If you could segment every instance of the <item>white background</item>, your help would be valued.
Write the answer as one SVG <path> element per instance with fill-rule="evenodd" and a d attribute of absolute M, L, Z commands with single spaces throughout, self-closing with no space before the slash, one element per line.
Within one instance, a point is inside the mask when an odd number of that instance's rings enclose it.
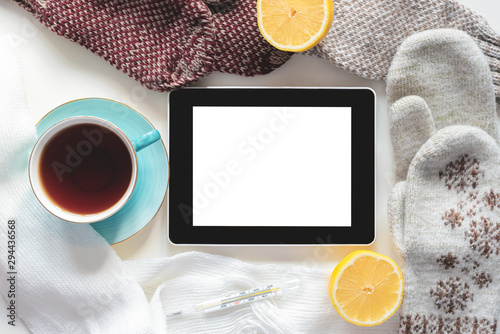
<path fill-rule="evenodd" d="M 363 247 L 353 246 L 332 247 L 312 246 L 277 246 L 259 247 L 243 246 L 201 247 L 173 246 L 167 240 L 167 210 L 165 202 L 155 219 L 140 233 L 123 243 L 113 246 L 119 256 L 124 259 L 169 256 L 179 253 L 194 250 L 229 256 L 254 263 L 292 263 L 333 269 L 340 260 L 352 251 L 359 249 L 369 249 L 389 256 L 401 263 L 393 248 L 387 225 L 387 201 L 393 182 L 393 160 L 390 140 L 384 82 L 364 79 L 337 68 L 325 60 L 297 54 L 283 66 L 267 75 L 248 78 L 228 74 L 214 73 L 196 83 L 195 86 L 320 86 L 343 87 L 370 87 L 377 93 L 377 171 L 376 178 L 377 186 L 376 241 L 370 246 Z M 34 20 L 28 12 L 10 1 L 0 1 L 0 34 L 12 33 L 19 38 L 21 55 L 30 111 L 35 122 L 55 107 L 70 100 L 86 97 L 103 97 L 120 101 L 139 111 L 152 122 L 164 138 L 168 138 L 168 126 L 166 117 L 167 95 L 146 90 L 136 82 L 80 46 L 53 33 Z M 496 0 L 460 0 L 460 2 L 484 16 L 495 31 L 500 32 L 500 2 Z M 5 318 L 0 311 L 0 333 L 27 333 L 21 321 L 15 328 L 7 325 Z M 5 301 L 0 297 L 0 309 L 6 309 Z M 361 116 L 352 121 L 363 122 Z"/>
<path fill-rule="evenodd" d="M 351 108 L 299 107 L 204 107 L 194 106 L 193 111 L 193 176 L 194 210 L 193 225 L 198 226 L 351 226 Z"/>

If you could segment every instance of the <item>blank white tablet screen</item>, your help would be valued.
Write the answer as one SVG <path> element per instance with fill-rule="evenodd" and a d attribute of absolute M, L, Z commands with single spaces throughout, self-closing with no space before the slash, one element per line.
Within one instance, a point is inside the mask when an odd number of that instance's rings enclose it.
<path fill-rule="evenodd" d="M 351 226 L 351 107 L 228 107 L 194 106 L 193 114 L 193 226 Z"/>

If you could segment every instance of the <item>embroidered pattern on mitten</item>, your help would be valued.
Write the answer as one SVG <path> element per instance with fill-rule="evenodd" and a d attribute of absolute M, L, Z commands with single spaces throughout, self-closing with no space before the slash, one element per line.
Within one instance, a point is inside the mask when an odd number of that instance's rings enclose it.
<path fill-rule="evenodd" d="M 431 315 L 425 314 L 403 314 L 399 333 L 496 333 L 497 323 L 495 319 L 479 318 L 473 315 L 462 317 L 454 317 L 461 312 L 470 312 L 469 308 L 477 294 L 486 293 L 487 288 L 499 285 L 496 264 L 500 258 L 500 223 L 499 219 L 500 199 L 500 194 L 491 188 L 485 191 L 476 190 L 484 179 L 485 174 L 478 159 L 465 153 L 460 157 L 448 163 L 444 169 L 439 171 L 439 180 L 451 197 L 459 195 L 459 199 L 454 206 L 445 211 L 441 216 L 440 221 L 447 229 L 458 231 L 469 250 L 448 251 L 443 248 L 442 254 L 435 256 L 435 262 L 446 277 L 438 280 L 426 291 L 434 304 L 436 310 L 444 315 L 433 314 L 433 310 L 428 310 Z M 496 293 L 498 289 L 494 289 L 492 293 Z"/>

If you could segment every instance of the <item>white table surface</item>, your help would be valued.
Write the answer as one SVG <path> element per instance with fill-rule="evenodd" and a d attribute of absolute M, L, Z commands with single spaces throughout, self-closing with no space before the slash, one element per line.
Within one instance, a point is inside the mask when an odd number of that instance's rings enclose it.
<path fill-rule="evenodd" d="M 193 247 L 172 245 L 167 238 L 167 204 L 165 200 L 158 214 L 143 231 L 126 241 L 113 246 L 119 256 L 123 259 L 170 256 L 179 253 L 194 250 L 233 257 L 253 263 L 289 263 L 333 269 L 344 256 L 357 249 L 368 249 L 390 256 L 400 265 L 400 261 L 393 247 L 388 228 L 386 205 L 393 182 L 393 160 L 389 132 L 384 82 L 364 79 L 338 69 L 326 60 L 298 54 L 280 68 L 269 74 L 250 78 L 220 73 L 213 73 L 197 82 L 193 86 L 277 86 L 338 87 L 370 87 L 377 93 L 377 103 L 376 206 L 376 241 L 369 247 L 347 246 L 215 246 Z M 168 148 L 167 94 L 147 90 L 138 83 L 82 47 L 51 32 L 32 18 L 28 12 L 8 1 L 1 1 L 0 6 L 0 35 L 13 34 L 19 44 L 30 113 L 36 122 L 52 109 L 65 102 L 86 97 L 101 97 L 116 100 L 129 105 L 149 119 L 160 132 Z M 462 3 L 485 17 L 494 30 L 500 33 L 500 2 L 496 0 L 461 0 Z M 0 312 L 0 333 L 28 333 L 23 323 L 18 319 L 16 327 L 9 326 L 4 313 Z M 0 308 L 6 310 L 5 300 L 0 298 Z"/>

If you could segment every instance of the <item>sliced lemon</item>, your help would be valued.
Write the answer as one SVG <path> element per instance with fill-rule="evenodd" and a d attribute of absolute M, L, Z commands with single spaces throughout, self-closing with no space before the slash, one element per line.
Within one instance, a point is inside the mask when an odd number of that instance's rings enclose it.
<path fill-rule="evenodd" d="M 367 250 L 354 251 L 344 258 L 334 269 L 329 282 L 329 290 L 330 298 L 336 310 L 342 318 L 351 323 L 361 326 L 373 326 L 381 324 L 392 316 L 400 306 L 403 298 L 404 280 L 399 268 L 393 260 L 386 256 Z"/>
<path fill-rule="evenodd" d="M 257 0 L 257 16 L 259 29 L 266 40 L 271 44 L 280 50 L 296 52 L 301 52 L 310 49 L 320 42 L 327 34 L 332 24 L 334 14 L 332 0 Z"/>

